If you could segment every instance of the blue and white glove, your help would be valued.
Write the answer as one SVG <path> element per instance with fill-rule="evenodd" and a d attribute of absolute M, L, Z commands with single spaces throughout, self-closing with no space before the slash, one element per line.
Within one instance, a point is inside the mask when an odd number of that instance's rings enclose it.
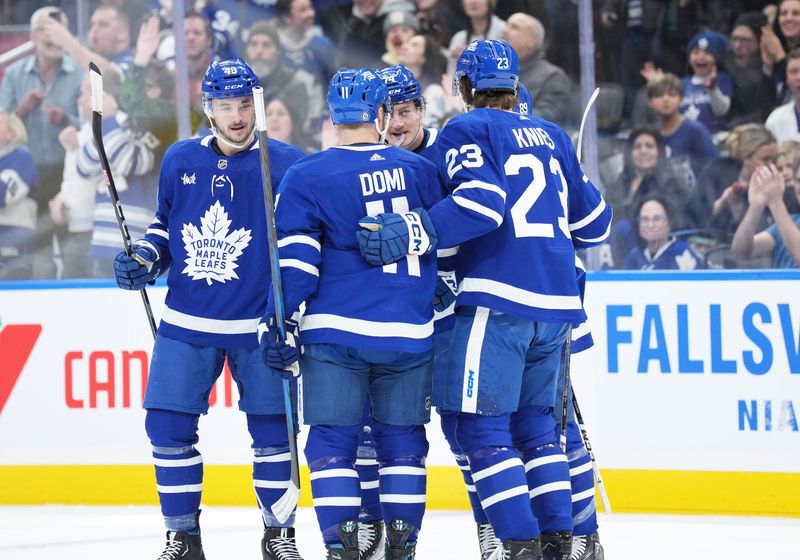
<path fill-rule="evenodd" d="M 434 227 L 426 211 L 420 207 L 412 211 L 403 213 L 385 213 L 372 217 L 368 216 L 359 220 L 359 226 L 365 229 L 357 231 L 357 238 L 362 256 L 370 265 L 377 266 L 391 264 L 400 260 L 407 255 L 423 255 L 429 253 L 435 249 L 438 241 L 438 237 Z"/>
<path fill-rule="evenodd" d="M 286 379 L 300 377 L 299 361 L 301 354 L 299 342 L 299 328 L 296 321 L 289 319 L 285 320 L 286 341 L 281 340 L 275 314 L 267 314 L 261 320 L 257 328 L 260 350 L 262 359 L 274 374 Z"/>
<path fill-rule="evenodd" d="M 438 278 L 433 301 L 434 310 L 438 312 L 443 312 L 451 306 L 455 302 L 457 295 L 457 287 L 453 275 L 446 276 L 439 276 Z"/>
<path fill-rule="evenodd" d="M 148 284 L 153 284 L 161 271 L 161 259 L 157 248 L 148 241 L 140 240 L 132 244 L 133 255 L 128 255 L 124 250 L 116 255 L 114 262 L 114 269 L 117 286 L 127 290 L 141 290 Z"/>

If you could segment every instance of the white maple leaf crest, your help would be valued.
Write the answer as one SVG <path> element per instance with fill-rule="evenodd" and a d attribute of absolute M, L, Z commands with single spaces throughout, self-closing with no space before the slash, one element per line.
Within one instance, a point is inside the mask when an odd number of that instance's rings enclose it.
<path fill-rule="evenodd" d="M 242 228 L 229 232 L 231 221 L 222 205 L 217 200 L 200 219 L 201 226 L 200 230 L 192 223 L 183 224 L 182 237 L 187 254 L 185 261 L 186 266 L 182 272 L 195 280 L 205 279 L 209 286 L 215 281 L 223 283 L 230 280 L 239 278 L 235 270 L 239 266 L 236 262 L 252 239 L 251 230 Z"/>

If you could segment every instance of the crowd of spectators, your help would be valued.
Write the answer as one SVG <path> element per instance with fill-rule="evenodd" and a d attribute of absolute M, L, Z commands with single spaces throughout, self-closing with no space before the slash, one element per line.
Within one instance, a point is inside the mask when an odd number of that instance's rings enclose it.
<path fill-rule="evenodd" d="M 800 131 L 800 0 L 594 0 L 595 65 L 601 92 L 597 105 L 599 182 L 615 211 L 611 240 L 600 261 L 603 268 L 680 269 L 757 266 L 797 267 L 800 262 L 800 186 L 798 179 Z M 28 24 L 34 52 L 6 67 L 0 88 L 0 279 L 111 277 L 108 257 L 122 245 L 92 138 L 90 96 L 86 68 L 91 60 L 102 69 L 105 88 L 103 135 L 128 222 L 134 237 L 152 220 L 160 161 L 167 146 L 178 139 L 175 92 L 176 49 L 170 0 L 90 0 L 86 38 L 77 37 L 75 1 L 30 1 L 13 3 L 7 21 Z M 425 126 L 441 127 L 463 108 L 450 89 L 454 61 L 469 42 L 477 38 L 506 39 L 520 55 L 520 79 L 533 95 L 533 113 L 574 131 L 580 118 L 577 2 L 549 0 L 188 0 L 183 26 L 193 135 L 209 134 L 199 91 L 202 77 L 210 61 L 241 56 L 252 66 L 264 86 L 270 135 L 312 153 L 336 143 L 324 100 L 328 80 L 338 68 L 405 64 L 421 82 L 426 100 Z"/>

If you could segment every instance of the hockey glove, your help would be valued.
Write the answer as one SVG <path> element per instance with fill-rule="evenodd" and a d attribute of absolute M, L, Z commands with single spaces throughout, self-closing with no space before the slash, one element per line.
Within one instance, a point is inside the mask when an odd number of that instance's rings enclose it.
<path fill-rule="evenodd" d="M 455 278 L 451 275 L 446 276 L 439 276 L 438 278 L 433 301 L 434 310 L 438 312 L 443 312 L 451 306 L 455 302 L 457 295 L 457 286 L 455 282 Z"/>
<path fill-rule="evenodd" d="M 299 377 L 300 373 L 299 366 L 299 361 L 301 354 L 299 342 L 299 329 L 296 321 L 289 319 L 285 319 L 285 326 L 286 340 L 281 340 L 275 314 L 267 314 L 261 320 L 257 329 L 262 359 L 273 373 L 287 379 Z"/>
<path fill-rule="evenodd" d="M 407 255 L 421 255 L 428 254 L 436 248 L 438 238 L 433 225 L 426 211 L 420 207 L 412 211 L 400 214 L 394 213 L 388 213 L 380 214 L 374 217 L 367 216 L 359 220 L 359 224 L 363 229 L 357 232 L 358 242 L 362 256 L 370 265 L 379 266 L 390 264 L 399 261 Z"/>
<path fill-rule="evenodd" d="M 161 260 L 157 248 L 152 244 L 142 239 L 133 243 L 133 255 L 128 255 L 124 250 L 116 255 L 114 262 L 114 269 L 116 282 L 119 288 L 129 290 L 141 290 L 148 284 L 153 284 L 160 273 L 161 267 Z"/>

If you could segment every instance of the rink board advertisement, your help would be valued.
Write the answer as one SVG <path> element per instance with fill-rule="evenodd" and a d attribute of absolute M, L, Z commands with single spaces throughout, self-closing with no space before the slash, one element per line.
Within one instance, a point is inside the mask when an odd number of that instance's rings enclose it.
<path fill-rule="evenodd" d="M 616 511 L 644 511 L 800 515 L 800 297 L 800 273 L 791 271 L 682 273 L 590 273 L 586 303 L 596 347 L 572 358 L 572 378 L 611 501 Z M 75 503 L 157 503 L 141 401 L 153 342 L 140 297 L 103 281 L 68 283 L 0 283 L 0 504 Z M 221 377 L 211 397 L 211 412 L 200 420 L 200 445 L 206 467 L 205 502 L 212 504 L 247 505 L 254 502 L 249 483 L 251 452 L 243 415 L 237 411 L 237 389 L 227 373 Z M 429 426 L 429 508 L 468 508 L 462 481 L 435 420 Z M 160 315 L 166 288 L 162 284 L 148 290 L 156 318 Z M 310 505 L 306 469 L 303 505 Z"/>

